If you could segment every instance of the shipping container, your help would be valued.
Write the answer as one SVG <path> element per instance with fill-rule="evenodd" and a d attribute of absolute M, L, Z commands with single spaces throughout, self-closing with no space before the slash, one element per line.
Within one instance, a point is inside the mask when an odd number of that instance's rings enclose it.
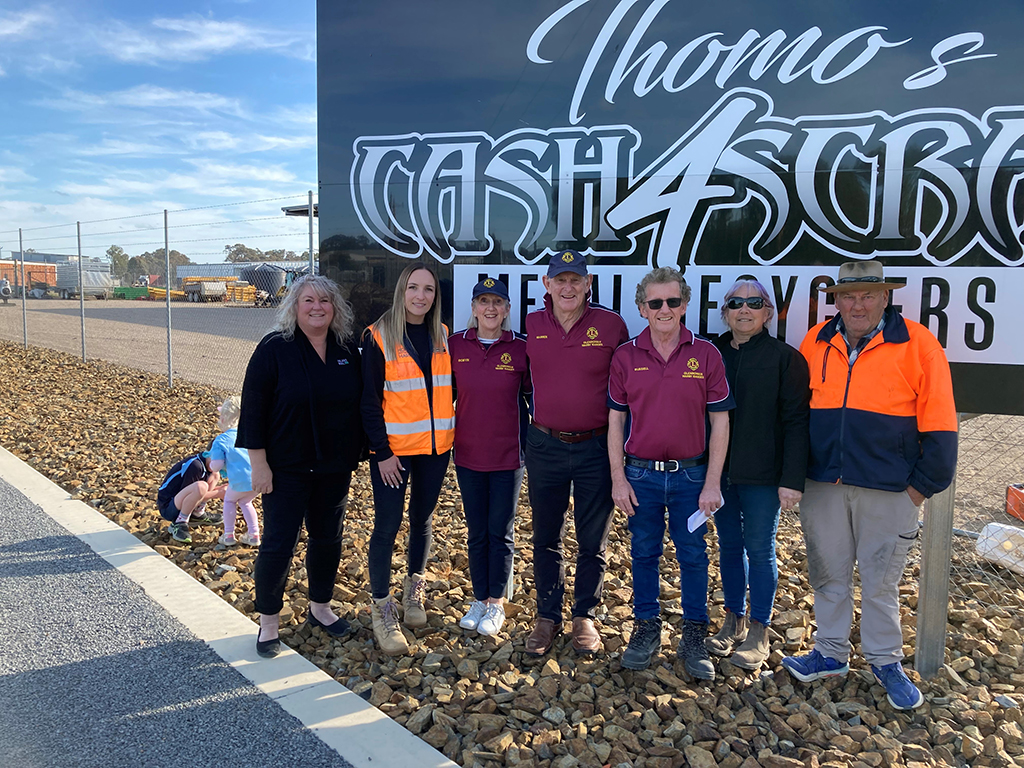
<path fill-rule="evenodd" d="M 51 263 L 26 262 L 24 266 L 25 282 L 29 287 L 30 292 L 33 288 L 45 290 L 53 288 L 56 283 L 56 265 Z M 21 262 L 5 261 L 0 261 L 0 278 L 7 278 L 14 289 L 14 295 L 20 297 L 22 281 L 22 269 Z"/>

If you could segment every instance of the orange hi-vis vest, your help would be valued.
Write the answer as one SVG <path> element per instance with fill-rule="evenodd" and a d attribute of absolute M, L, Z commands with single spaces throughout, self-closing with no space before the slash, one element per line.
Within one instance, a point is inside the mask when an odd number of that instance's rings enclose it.
<path fill-rule="evenodd" d="M 441 454 L 452 448 L 454 440 L 455 415 L 452 388 L 451 358 L 446 348 L 434 349 L 431 360 L 432 394 L 432 409 L 427 397 L 426 384 L 422 370 L 403 345 L 398 344 L 394 361 L 385 359 L 385 378 L 383 396 L 384 419 L 390 448 L 395 455 L 401 456 Z M 382 336 L 376 328 L 371 326 L 374 340 L 380 349 L 384 349 Z M 449 330 L 445 327 L 444 332 L 446 338 Z"/>

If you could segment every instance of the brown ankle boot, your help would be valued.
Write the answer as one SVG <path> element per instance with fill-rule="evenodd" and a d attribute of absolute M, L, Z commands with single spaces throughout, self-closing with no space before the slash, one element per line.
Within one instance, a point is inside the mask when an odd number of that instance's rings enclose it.
<path fill-rule="evenodd" d="M 423 574 L 414 574 L 404 579 L 403 586 L 402 604 L 404 613 L 403 623 L 410 628 L 420 628 L 426 626 L 428 621 L 424 605 L 425 589 L 425 579 Z"/>
<path fill-rule="evenodd" d="M 759 670 L 768 657 L 771 650 L 768 629 L 764 624 L 752 619 L 750 623 L 749 631 L 745 640 L 735 651 L 730 658 L 729 661 L 736 666 L 748 670 Z"/>
<path fill-rule="evenodd" d="M 409 653 L 409 646 L 399 624 L 399 608 L 393 596 L 389 595 L 381 600 L 371 600 L 373 632 L 378 645 L 385 654 L 392 656 L 403 655 Z"/>
<path fill-rule="evenodd" d="M 709 653 L 719 656 L 727 656 L 747 638 L 747 621 L 746 616 L 738 616 L 731 611 L 727 611 L 725 620 L 721 629 L 714 636 L 706 638 L 705 643 Z"/>

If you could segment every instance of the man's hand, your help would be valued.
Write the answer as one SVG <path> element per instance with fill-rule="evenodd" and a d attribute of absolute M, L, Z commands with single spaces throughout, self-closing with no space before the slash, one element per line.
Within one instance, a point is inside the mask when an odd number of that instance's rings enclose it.
<path fill-rule="evenodd" d="M 705 484 L 699 496 L 699 509 L 705 513 L 709 518 L 722 506 L 722 498 L 720 484 L 716 484 L 711 486 Z"/>
<path fill-rule="evenodd" d="M 624 511 L 629 516 L 635 515 L 635 507 L 638 503 L 637 497 L 631 486 L 624 476 L 613 479 L 612 497 L 615 505 Z"/>
<path fill-rule="evenodd" d="M 787 488 L 779 487 L 778 492 L 781 510 L 789 512 L 793 511 L 794 507 L 799 503 L 802 497 L 802 492 Z"/>
<path fill-rule="evenodd" d="M 926 497 L 915 488 L 912 486 L 907 486 L 906 492 L 916 506 L 920 507 L 924 502 Z"/>

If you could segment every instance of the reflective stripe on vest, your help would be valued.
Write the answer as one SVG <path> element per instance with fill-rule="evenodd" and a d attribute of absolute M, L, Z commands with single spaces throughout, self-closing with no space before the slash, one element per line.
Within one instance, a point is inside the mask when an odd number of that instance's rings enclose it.
<path fill-rule="evenodd" d="M 439 454 L 451 449 L 454 441 L 454 409 L 452 395 L 451 357 L 445 349 L 434 350 L 431 360 L 432 396 L 433 412 L 426 394 L 426 384 L 421 368 L 403 346 L 398 344 L 395 359 L 390 361 L 385 357 L 385 378 L 383 396 L 384 417 L 389 445 L 393 453 L 400 456 L 429 454 L 435 451 Z M 384 349 L 382 336 L 376 328 L 371 327 L 373 337 L 379 348 Z"/>

